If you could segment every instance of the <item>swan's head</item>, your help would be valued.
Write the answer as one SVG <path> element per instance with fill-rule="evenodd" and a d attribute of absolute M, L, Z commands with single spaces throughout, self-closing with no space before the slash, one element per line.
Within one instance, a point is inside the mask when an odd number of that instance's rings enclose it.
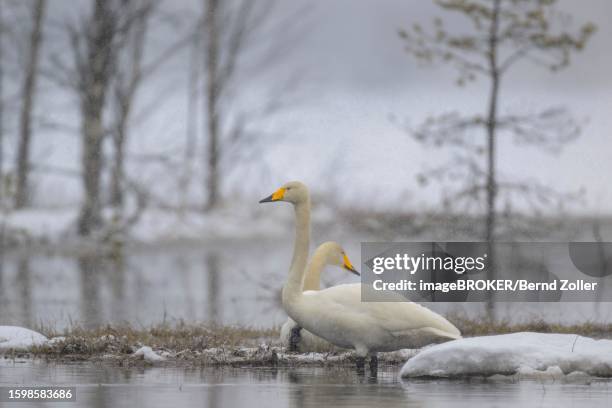
<path fill-rule="evenodd" d="M 282 201 L 289 202 L 295 204 L 307 202 L 309 198 L 309 194 L 308 189 L 304 184 L 298 181 L 292 181 L 287 183 L 286 183 L 273 193 L 269 196 L 259 201 L 259 203 Z"/>
<path fill-rule="evenodd" d="M 320 252 L 324 254 L 325 258 L 327 264 L 338 266 L 345 269 L 358 276 L 360 276 L 360 274 L 354 267 L 350 261 L 345 251 L 340 244 L 330 241 L 322 244 L 315 250 L 315 253 Z"/>

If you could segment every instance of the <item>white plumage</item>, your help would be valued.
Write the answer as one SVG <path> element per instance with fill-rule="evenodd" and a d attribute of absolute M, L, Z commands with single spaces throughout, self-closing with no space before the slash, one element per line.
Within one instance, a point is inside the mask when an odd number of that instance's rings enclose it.
<path fill-rule="evenodd" d="M 307 187 L 299 182 L 291 182 L 286 184 L 269 197 L 260 202 L 282 201 L 291 202 L 294 206 L 296 223 L 296 236 L 293 257 L 287 281 L 283 287 L 282 302 L 286 312 L 299 326 L 339 347 L 355 349 L 358 357 L 375 356 L 378 351 L 390 351 L 406 348 L 417 348 L 428 344 L 460 338 L 461 334 L 458 329 L 443 317 L 424 307 L 411 302 L 361 302 L 361 284 L 340 285 L 318 291 L 303 291 L 303 285 L 309 248 L 310 232 L 310 200 Z M 353 269 L 344 251 L 338 244 L 333 244 L 326 252 L 323 263 Z"/>

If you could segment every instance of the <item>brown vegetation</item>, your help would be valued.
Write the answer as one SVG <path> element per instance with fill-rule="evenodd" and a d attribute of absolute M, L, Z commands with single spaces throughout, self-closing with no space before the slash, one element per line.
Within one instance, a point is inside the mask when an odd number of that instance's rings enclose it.
<path fill-rule="evenodd" d="M 260 329 L 252 327 L 180 324 L 175 325 L 163 324 L 146 328 L 135 328 L 128 325 L 116 326 L 105 326 L 93 329 L 74 327 L 62 333 L 50 329 L 42 330 L 53 341 L 46 345 L 34 347 L 27 352 L 9 351 L 4 353 L 4 358 L 25 357 L 41 358 L 60 362 L 75 361 L 100 361 L 127 366 L 149 364 L 134 353 L 141 347 L 148 346 L 165 359 L 159 364 L 211 366 L 292 366 L 309 364 L 325 366 L 353 364 L 353 353 L 344 351 L 299 354 L 287 352 L 278 340 L 279 332 L 277 328 Z M 571 325 L 534 320 L 517 323 L 506 321 L 491 322 L 484 319 L 470 319 L 453 315 L 450 320 L 459 327 L 465 337 L 500 334 L 518 332 L 569 333 L 598 338 L 612 338 L 612 324 L 588 322 Z M 379 359 L 383 364 L 398 365 L 403 363 L 418 350 L 403 350 L 391 353 L 380 353 Z"/>

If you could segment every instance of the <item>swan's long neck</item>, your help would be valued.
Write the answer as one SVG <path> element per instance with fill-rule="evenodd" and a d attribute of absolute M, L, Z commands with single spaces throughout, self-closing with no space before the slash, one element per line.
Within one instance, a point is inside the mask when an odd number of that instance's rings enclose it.
<path fill-rule="evenodd" d="M 296 227 L 296 239 L 295 239 L 293 256 L 289 273 L 288 279 L 283 289 L 283 304 L 291 299 L 301 296 L 305 270 L 308 258 L 310 238 L 310 202 L 308 198 L 303 202 L 297 203 L 294 207 L 295 211 Z"/>
<path fill-rule="evenodd" d="M 303 291 L 311 290 L 320 290 L 320 279 L 321 273 L 325 266 L 327 254 L 325 252 L 322 248 L 318 248 L 314 253 L 306 269 L 306 274 L 304 280 Z"/>

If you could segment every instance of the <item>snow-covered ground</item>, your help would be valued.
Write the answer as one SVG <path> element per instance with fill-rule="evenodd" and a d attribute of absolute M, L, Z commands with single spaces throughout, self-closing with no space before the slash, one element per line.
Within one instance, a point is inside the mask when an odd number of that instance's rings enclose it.
<path fill-rule="evenodd" d="M 48 340 L 45 336 L 37 332 L 25 328 L 14 326 L 0 326 L 0 350 L 7 349 L 26 349 L 33 346 L 45 344 Z"/>
<path fill-rule="evenodd" d="M 228 213 L 219 211 L 212 214 L 205 214 L 194 212 L 182 214 L 172 211 L 149 209 L 144 212 L 136 224 L 131 227 L 129 234 L 130 238 L 136 241 L 146 243 L 170 241 L 177 239 L 201 239 L 205 237 L 212 239 L 241 237 L 246 238 L 264 234 L 265 232 L 274 234 L 274 226 L 279 224 L 269 222 L 269 218 L 243 212 Z M 29 209 L 17 211 L 4 217 L 4 222 L 6 229 L 18 238 L 23 237 L 27 239 L 37 241 L 58 242 L 75 235 L 78 212 L 78 208 L 63 208 L 59 209 Z"/>
<path fill-rule="evenodd" d="M 612 376 L 612 340 L 597 340 L 577 335 L 523 332 L 519 333 L 468 338 L 461 339 L 423 349 L 420 353 L 406 362 L 401 371 L 402 377 L 419 377 L 423 376 L 444 377 L 472 376 L 515 375 L 531 377 L 539 374 L 552 377 L 558 376 L 588 374 L 586 375 L 608 377 Z"/>
<path fill-rule="evenodd" d="M 150 363 L 154 363 L 162 361 L 166 360 L 165 359 L 165 358 L 153 351 L 151 347 L 145 346 L 143 346 L 134 352 L 133 356 L 136 357 L 140 357 L 145 361 Z"/>
<path fill-rule="evenodd" d="M 129 227 L 128 236 L 131 241 L 147 244 L 160 243 L 182 240 L 204 240 L 211 241 L 227 239 L 246 240 L 261 237 L 271 239 L 285 236 L 288 229 L 292 227 L 293 215 L 291 206 L 283 203 L 277 204 L 278 208 L 259 206 L 257 201 L 229 205 L 209 213 L 194 211 L 180 212 L 176 210 L 167 210 L 156 208 L 146 208 L 135 223 Z M 0 215 L 0 226 L 12 240 L 18 242 L 27 241 L 54 243 L 65 243 L 72 238 L 77 242 L 76 230 L 79 208 L 75 207 L 45 208 L 29 208 Z M 328 223 L 335 217 L 328 207 L 318 205 L 313 214 L 314 225 Z M 103 214 L 110 229 L 113 215 L 110 209 Z"/>

